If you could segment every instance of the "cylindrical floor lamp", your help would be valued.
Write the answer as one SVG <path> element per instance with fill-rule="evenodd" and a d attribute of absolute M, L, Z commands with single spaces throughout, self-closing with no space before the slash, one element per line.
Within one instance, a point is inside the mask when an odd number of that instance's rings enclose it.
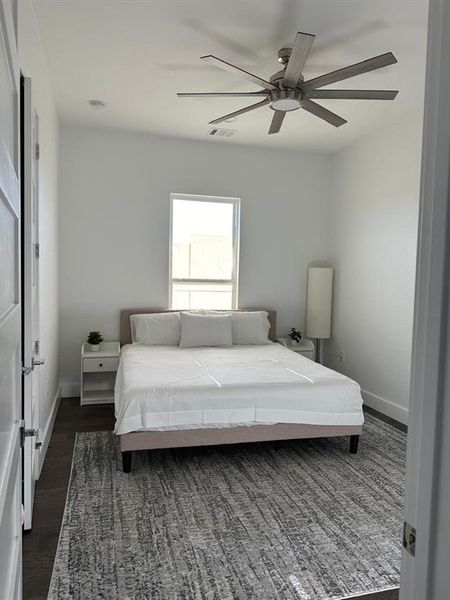
<path fill-rule="evenodd" d="M 309 267 L 308 272 L 307 303 L 306 326 L 306 333 L 307 337 L 316 340 L 316 361 L 321 363 L 323 359 L 322 352 L 323 339 L 331 338 L 332 289 L 333 275 L 333 268 L 329 267 Z"/>

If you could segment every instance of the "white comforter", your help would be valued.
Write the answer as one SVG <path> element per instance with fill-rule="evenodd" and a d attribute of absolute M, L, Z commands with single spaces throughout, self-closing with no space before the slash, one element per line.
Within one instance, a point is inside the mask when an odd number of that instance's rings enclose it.
<path fill-rule="evenodd" d="M 122 434 L 137 430 L 186 428 L 277 423 L 296 423 L 328 425 L 359 425 L 363 423 L 362 400 L 359 385 L 348 377 L 326 368 L 276 343 L 258 346 L 235 346 L 224 348 L 183 348 L 134 344 L 123 347 L 117 376 L 115 394 L 116 433 Z"/>

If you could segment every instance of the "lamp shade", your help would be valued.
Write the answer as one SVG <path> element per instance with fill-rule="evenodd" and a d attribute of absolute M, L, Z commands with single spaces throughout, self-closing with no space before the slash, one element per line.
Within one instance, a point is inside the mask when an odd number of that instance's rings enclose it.
<path fill-rule="evenodd" d="M 309 338 L 323 339 L 331 336 L 332 289 L 333 273 L 333 269 L 329 267 L 309 267 L 308 272 L 307 303 L 306 326 L 306 333 Z"/>

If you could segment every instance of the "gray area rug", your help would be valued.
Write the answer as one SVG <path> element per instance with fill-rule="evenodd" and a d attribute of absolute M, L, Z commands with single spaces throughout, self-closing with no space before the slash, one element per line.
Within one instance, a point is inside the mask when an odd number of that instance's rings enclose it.
<path fill-rule="evenodd" d="M 401 535 L 406 437 L 404 433 L 368 415 L 358 455 L 348 454 L 348 439 L 330 439 L 155 451 L 134 453 L 132 474 L 121 473 L 117 441 L 113 433 L 105 432 L 79 434 L 76 441 L 70 485 L 49 595 L 50 600 L 76 599 L 141 600 L 231 600 L 257 599 L 322 600 L 393 587 L 399 584 Z"/>

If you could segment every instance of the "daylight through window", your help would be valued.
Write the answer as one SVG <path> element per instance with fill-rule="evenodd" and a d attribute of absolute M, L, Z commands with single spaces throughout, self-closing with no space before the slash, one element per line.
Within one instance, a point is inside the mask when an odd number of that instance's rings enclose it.
<path fill-rule="evenodd" d="M 236 308 L 239 234 L 239 199 L 172 194 L 171 245 L 170 251 L 171 257 L 170 304 L 172 309 L 229 309 Z"/>

